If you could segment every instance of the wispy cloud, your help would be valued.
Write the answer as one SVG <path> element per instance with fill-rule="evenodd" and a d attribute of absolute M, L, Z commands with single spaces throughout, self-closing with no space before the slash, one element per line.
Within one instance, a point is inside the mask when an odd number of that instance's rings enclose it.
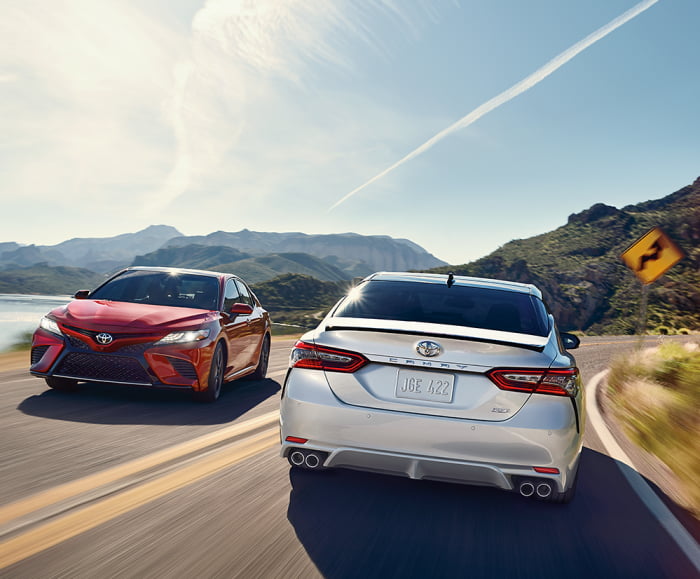
<path fill-rule="evenodd" d="M 348 177 L 359 181 L 369 171 L 362 152 L 373 146 L 387 159 L 385 147 L 425 132 L 424 120 L 408 124 L 403 112 L 354 90 L 364 73 L 357 52 L 370 53 L 388 62 L 394 59 L 404 38 L 410 42 L 429 24 L 437 9 L 427 0 L 407 6 L 393 0 L 209 0 L 196 7 L 194 2 L 153 6 L 133 0 L 58 0 L 48 3 L 37 0 L 9 4 L 0 23 L 0 189 L 15 192 L 4 201 L 3 213 L 13 224 L 29 218 L 30 206 L 57 207 L 70 198 L 75 218 L 96 228 L 95 207 L 110 208 L 100 216 L 100 232 L 106 234 L 130 228 L 170 219 L 174 225 L 209 220 L 211 206 L 224 207 L 238 202 L 263 206 L 272 219 L 297 207 L 299 198 L 316 199 Z M 61 222 L 47 217 L 41 230 L 62 230 Z M 216 217 L 225 228 L 234 217 L 233 212 L 218 212 Z M 369 121 L 363 126 L 354 121 L 361 113 Z M 365 142 L 371 125 L 373 142 Z M 312 175 L 314 182 L 330 185 L 308 186 Z"/>
<path fill-rule="evenodd" d="M 255 170 L 259 172 L 266 158 L 279 162 L 277 149 L 284 137 L 272 138 L 263 143 L 260 135 L 281 132 L 290 120 L 303 115 L 298 112 L 319 97 L 314 82 L 319 65 L 352 74 L 352 56 L 347 50 L 348 42 L 357 42 L 382 55 L 386 49 L 371 27 L 374 18 L 381 16 L 393 21 L 413 36 L 422 22 L 435 17 L 435 8 L 401 9 L 388 0 L 368 0 L 361 2 L 337 0 L 209 0 L 193 17 L 190 55 L 175 66 L 174 91 L 166 107 L 176 140 L 176 152 L 170 173 L 152 199 L 151 208 L 164 208 L 179 198 L 195 184 L 227 171 L 221 163 L 232 165 L 257 155 Z M 305 141 L 316 131 L 311 122 L 306 121 L 297 127 L 296 141 L 283 152 L 287 159 L 298 158 L 304 147 L 299 141 L 302 134 Z M 245 151 L 237 151 L 244 131 L 246 136 Z M 312 153 L 320 161 L 326 154 L 325 150 Z M 280 111 L 285 111 L 285 116 L 278 119 Z M 275 172 L 284 171 L 276 164 Z"/>
<path fill-rule="evenodd" d="M 0 27 L 3 48 L 0 52 L 0 69 L 16 75 L 16 79 L 0 92 L 0 149 L 0 172 L 4 173 L 3 186 L 18 193 L 16 199 L 37 200 L 60 192 L 75 200 L 96 200 L 107 203 L 114 202 L 116 189 L 123 207 L 134 206 L 163 174 L 168 155 L 152 145 L 156 138 L 168 137 L 168 128 L 162 117 L 161 104 L 168 94 L 170 62 L 181 50 L 178 36 L 134 6 L 119 0 L 57 2 L 47 3 L 27 0 L 6 7 Z M 21 207 L 21 203 L 12 199 L 11 203 Z"/>
<path fill-rule="evenodd" d="M 340 56 L 333 51 L 325 40 L 328 28 L 341 17 L 330 0 L 244 0 L 237 2 L 222 0 L 209 0 L 193 17 L 189 56 L 173 66 L 174 90 L 166 105 L 166 114 L 171 123 L 176 141 L 175 157 L 170 173 L 161 187 L 151 198 L 149 208 L 154 209 L 166 207 L 188 190 L 195 181 L 208 178 L 221 171 L 220 165 L 225 155 L 236 148 L 244 126 L 250 122 L 253 110 L 269 99 L 272 92 L 271 83 L 282 80 L 300 83 L 305 59 L 324 60 L 342 64 Z"/>
<path fill-rule="evenodd" d="M 658 0 L 644 0 L 561 53 L 527 77 L 481 105 L 418 147 L 389 167 L 348 193 L 333 204 L 327 211 L 331 211 L 370 185 L 381 179 L 405 163 L 420 155 L 451 134 L 469 126 L 490 112 L 516 97 L 539 83 L 586 49 L 628 22 L 658 2 Z"/>

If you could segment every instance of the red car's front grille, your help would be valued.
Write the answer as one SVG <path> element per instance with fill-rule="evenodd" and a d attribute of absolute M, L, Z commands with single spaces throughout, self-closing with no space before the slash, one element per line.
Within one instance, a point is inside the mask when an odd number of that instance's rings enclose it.
<path fill-rule="evenodd" d="M 120 354 L 136 355 L 141 354 L 153 346 L 154 342 L 127 344 L 117 350 Z M 76 349 L 88 351 L 93 351 L 93 348 L 86 341 L 71 335 L 66 335 L 67 340 L 72 347 Z"/>
<path fill-rule="evenodd" d="M 118 349 L 119 354 L 141 354 L 150 348 L 155 344 L 152 342 L 143 343 L 129 344 Z"/>
<path fill-rule="evenodd" d="M 73 348 L 84 350 L 91 350 L 89 344 L 78 338 L 70 335 L 65 335 L 65 336 L 69 343 Z"/>
<path fill-rule="evenodd" d="M 141 341 L 137 343 L 131 343 L 119 349 L 131 353 L 140 353 L 146 350 L 162 337 L 162 335 L 153 335 L 118 333 L 108 332 L 116 344 L 120 340 L 139 340 L 148 339 L 148 342 Z M 99 345 L 95 337 L 103 332 L 82 329 L 77 327 L 66 325 L 65 328 L 82 336 L 82 338 L 66 333 L 66 337 L 71 345 L 75 348 L 86 350 L 87 349 L 92 350 L 94 345 Z"/>
<path fill-rule="evenodd" d="M 137 359 L 128 357 L 76 352 L 68 354 L 60 363 L 54 374 L 78 379 L 141 384 L 151 384 L 152 380 Z"/>

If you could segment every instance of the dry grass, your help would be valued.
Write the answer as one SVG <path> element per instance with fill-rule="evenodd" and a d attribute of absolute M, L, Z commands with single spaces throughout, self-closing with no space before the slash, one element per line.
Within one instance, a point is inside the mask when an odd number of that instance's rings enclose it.
<path fill-rule="evenodd" d="M 667 344 L 657 348 L 638 351 L 631 356 L 613 363 L 609 377 L 609 382 L 616 415 L 624 425 L 629 436 L 640 446 L 664 461 L 676 475 L 683 486 L 688 502 L 686 506 L 696 514 L 700 516 L 700 487 L 697 483 L 700 478 L 700 367 L 700 350 L 697 344 Z"/>

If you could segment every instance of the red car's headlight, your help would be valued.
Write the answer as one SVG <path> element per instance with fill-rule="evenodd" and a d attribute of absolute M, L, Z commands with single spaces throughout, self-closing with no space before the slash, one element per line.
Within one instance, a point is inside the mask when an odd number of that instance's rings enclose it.
<path fill-rule="evenodd" d="M 46 331 L 55 334 L 59 336 L 64 336 L 60 329 L 56 321 L 45 316 L 41 318 L 39 326 Z"/>
<path fill-rule="evenodd" d="M 191 331 L 173 332 L 167 335 L 157 342 L 155 345 L 164 345 L 177 344 L 201 341 L 207 338 L 210 333 L 210 329 L 200 329 Z"/>

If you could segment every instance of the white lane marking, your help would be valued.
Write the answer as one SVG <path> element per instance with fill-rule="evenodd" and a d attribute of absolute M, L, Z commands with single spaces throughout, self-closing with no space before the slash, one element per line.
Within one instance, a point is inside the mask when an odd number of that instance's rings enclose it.
<path fill-rule="evenodd" d="M 597 394 L 598 386 L 609 370 L 604 370 L 593 377 L 587 386 L 587 405 L 588 417 L 597 435 L 611 458 L 615 459 L 617 465 L 635 492 L 653 515 L 665 529 L 694 566 L 700 573 L 700 547 L 693 537 L 659 498 L 637 471 L 631 459 L 618 444 L 606 426 L 600 412 L 597 401 Z"/>

